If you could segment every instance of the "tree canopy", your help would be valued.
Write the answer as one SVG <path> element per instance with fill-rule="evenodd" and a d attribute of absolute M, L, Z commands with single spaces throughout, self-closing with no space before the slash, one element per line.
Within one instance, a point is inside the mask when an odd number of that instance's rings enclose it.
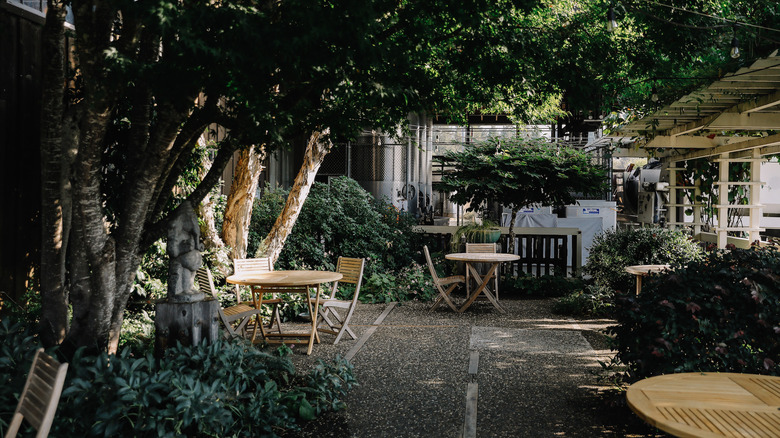
<path fill-rule="evenodd" d="M 544 205 L 559 206 L 576 203 L 575 194 L 599 194 L 606 187 L 606 173 L 603 167 L 593 164 L 593 158 L 585 152 L 553 143 L 543 138 L 493 138 L 484 142 L 465 146 L 463 150 L 446 154 L 453 164 L 453 169 L 442 177 L 441 189 L 454 193 L 449 198 L 460 205 L 469 204 L 469 210 L 479 210 L 485 201 L 494 200 L 515 211 L 523 207 Z"/>

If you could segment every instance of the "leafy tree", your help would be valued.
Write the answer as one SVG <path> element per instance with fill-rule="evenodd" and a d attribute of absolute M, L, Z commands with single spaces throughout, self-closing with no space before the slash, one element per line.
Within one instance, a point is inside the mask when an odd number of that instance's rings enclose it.
<path fill-rule="evenodd" d="M 42 147 L 43 186 L 41 286 L 43 307 L 42 336 L 46 344 L 64 343 L 69 351 L 83 345 L 99 349 L 115 350 L 124 312 L 143 252 L 165 232 L 171 212 L 180 207 L 182 197 L 196 204 L 211 190 L 231 156 L 244 145 L 282 146 L 291 138 L 309 139 L 304 165 L 278 223 L 281 237 L 270 236 L 275 254 L 279 252 L 332 140 L 348 139 L 366 126 L 390 130 L 412 110 L 459 114 L 494 101 L 508 100 L 520 115 L 524 108 L 549 108 L 550 94 L 522 81 L 515 68 L 521 65 L 504 44 L 521 47 L 522 41 L 509 41 L 503 21 L 519 19 L 511 2 L 472 1 L 453 3 L 433 0 L 395 3 L 381 0 L 346 2 L 288 0 L 260 5 L 248 0 L 145 3 L 121 0 L 69 2 L 74 14 L 75 71 L 65 63 L 65 2 L 50 0 L 44 36 L 44 55 L 47 60 L 43 86 Z M 213 165 L 195 185 L 182 193 L 172 190 L 194 162 L 198 136 L 213 122 L 229 128 L 229 135 L 218 145 Z"/>
<path fill-rule="evenodd" d="M 533 205 L 547 205 L 558 206 L 576 203 L 575 193 L 598 194 L 605 189 L 606 182 L 605 169 L 592 163 L 592 159 L 587 153 L 559 145 L 542 138 L 493 138 L 484 142 L 466 146 L 462 151 L 450 151 L 446 157 L 454 161 L 454 169 L 442 178 L 442 188 L 452 193 L 449 198 L 460 205 L 469 204 L 470 211 L 479 210 L 485 201 L 496 201 L 512 210 L 510 224 L 510 242 L 514 241 L 514 223 L 518 209 Z M 515 250 L 511 242 L 510 251 Z"/>

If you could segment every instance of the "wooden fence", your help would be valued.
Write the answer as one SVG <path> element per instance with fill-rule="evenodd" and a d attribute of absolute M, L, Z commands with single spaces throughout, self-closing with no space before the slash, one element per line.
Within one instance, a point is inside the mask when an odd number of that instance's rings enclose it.
<path fill-rule="evenodd" d="M 573 275 L 579 271 L 582 263 L 582 241 L 581 230 L 574 228 L 515 227 L 515 248 L 514 253 L 522 257 L 517 262 L 503 263 L 501 267 L 502 274 L 518 275 L 522 272 L 535 276 L 550 275 Z M 418 226 L 416 231 L 426 236 L 432 251 L 453 252 L 450 246 L 453 234 L 460 227 L 450 226 Z M 508 227 L 501 227 L 501 236 L 499 242 L 501 252 L 507 252 L 510 241 L 509 231 Z"/>

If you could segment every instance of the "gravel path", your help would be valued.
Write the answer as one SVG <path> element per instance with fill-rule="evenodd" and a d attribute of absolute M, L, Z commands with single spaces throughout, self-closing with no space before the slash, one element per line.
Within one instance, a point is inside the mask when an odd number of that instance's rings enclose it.
<path fill-rule="evenodd" d="M 462 315 L 443 308 L 430 313 L 427 303 L 381 304 L 360 304 L 353 317 L 352 326 L 359 340 L 351 340 L 347 335 L 334 347 L 331 335 L 324 335 L 311 356 L 306 356 L 303 348 L 295 347 L 292 361 L 303 371 L 320 359 L 329 360 L 338 355 L 351 357 L 360 386 L 353 388 L 345 399 L 348 408 L 304 425 L 304 430 L 290 436 L 311 437 L 664 437 L 643 423 L 625 405 L 622 396 L 597 376 L 601 368 L 598 360 L 608 360 L 611 355 L 601 331 L 613 322 L 608 320 L 574 320 L 551 313 L 552 299 L 505 299 L 501 301 L 508 313 L 502 315 L 488 303 L 476 303 Z"/>

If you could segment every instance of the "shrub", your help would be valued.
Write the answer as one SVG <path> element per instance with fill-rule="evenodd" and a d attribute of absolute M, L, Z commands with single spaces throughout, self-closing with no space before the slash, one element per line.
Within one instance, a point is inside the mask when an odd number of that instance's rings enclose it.
<path fill-rule="evenodd" d="M 429 301 L 435 297 L 437 293 L 426 267 L 414 263 L 401 269 L 396 273 L 387 272 L 383 273 L 374 273 L 364 282 L 359 299 L 362 302 L 374 303 L 379 302 L 408 301 L 412 300 Z"/>
<path fill-rule="evenodd" d="M 612 316 L 612 312 L 614 307 L 613 300 L 613 293 L 605 288 L 601 288 L 594 285 L 587 285 L 582 289 L 571 293 L 556 300 L 553 306 L 553 312 L 560 314 L 574 316 L 605 317 Z"/>
<path fill-rule="evenodd" d="M 648 277 L 639 296 L 630 293 L 624 294 L 617 307 L 617 325 L 609 329 L 615 337 L 617 357 L 626 366 L 635 378 L 673 372 L 710 371 L 769 374 L 780 374 L 780 259 L 780 253 L 774 248 L 762 249 L 755 248 L 747 250 L 718 251 L 711 254 L 703 261 L 691 261 L 685 268 L 679 267 L 669 274 Z"/>
<path fill-rule="evenodd" d="M 512 292 L 531 296 L 542 297 L 560 297 L 582 289 L 582 280 L 578 278 L 571 278 L 547 275 L 539 277 L 535 277 L 522 273 L 516 277 L 506 276 L 502 278 L 502 282 L 500 286 L 502 292 L 507 293 Z"/>
<path fill-rule="evenodd" d="M 411 231 L 416 222 L 412 216 L 396 209 L 390 202 L 376 200 L 355 181 L 346 177 L 331 179 L 330 184 L 314 183 L 295 225 L 277 261 L 277 268 L 288 269 L 312 267 L 334 269 L 339 256 L 366 258 L 367 262 L 364 274 L 367 278 L 375 272 L 393 271 L 409 265 L 419 247 L 417 234 Z M 267 189 L 264 195 L 256 203 L 250 228 L 249 254 L 254 254 L 279 214 L 286 199 L 287 192 L 281 189 Z"/>
<path fill-rule="evenodd" d="M 149 355 L 133 359 L 126 348 L 120 355 L 86 356 L 81 349 L 70 363 L 68 375 L 53 426 L 52 436 L 116 436 L 120 434 L 135 436 L 275 436 L 285 430 L 296 430 L 300 421 L 310 420 L 327 411 L 344 408 L 342 397 L 355 384 L 350 363 L 338 357 L 332 365 L 321 362 L 305 376 L 297 375 L 284 347 L 277 356 L 261 352 L 241 339 L 229 342 L 221 341 L 193 347 L 178 346 L 168 350 L 163 358 L 157 359 Z M 24 327 L 3 321 L 0 325 L 0 433 L 6 428 L 18 401 L 37 343 Z"/>
<path fill-rule="evenodd" d="M 633 229 L 610 230 L 596 236 L 590 249 L 589 258 L 583 269 L 584 273 L 590 275 L 595 285 L 613 291 L 629 291 L 635 287 L 635 280 L 634 276 L 625 272 L 625 267 L 632 265 L 657 264 L 676 264 L 681 265 L 692 261 L 699 260 L 703 257 L 703 250 L 684 231 L 658 228 L 641 228 Z"/>

